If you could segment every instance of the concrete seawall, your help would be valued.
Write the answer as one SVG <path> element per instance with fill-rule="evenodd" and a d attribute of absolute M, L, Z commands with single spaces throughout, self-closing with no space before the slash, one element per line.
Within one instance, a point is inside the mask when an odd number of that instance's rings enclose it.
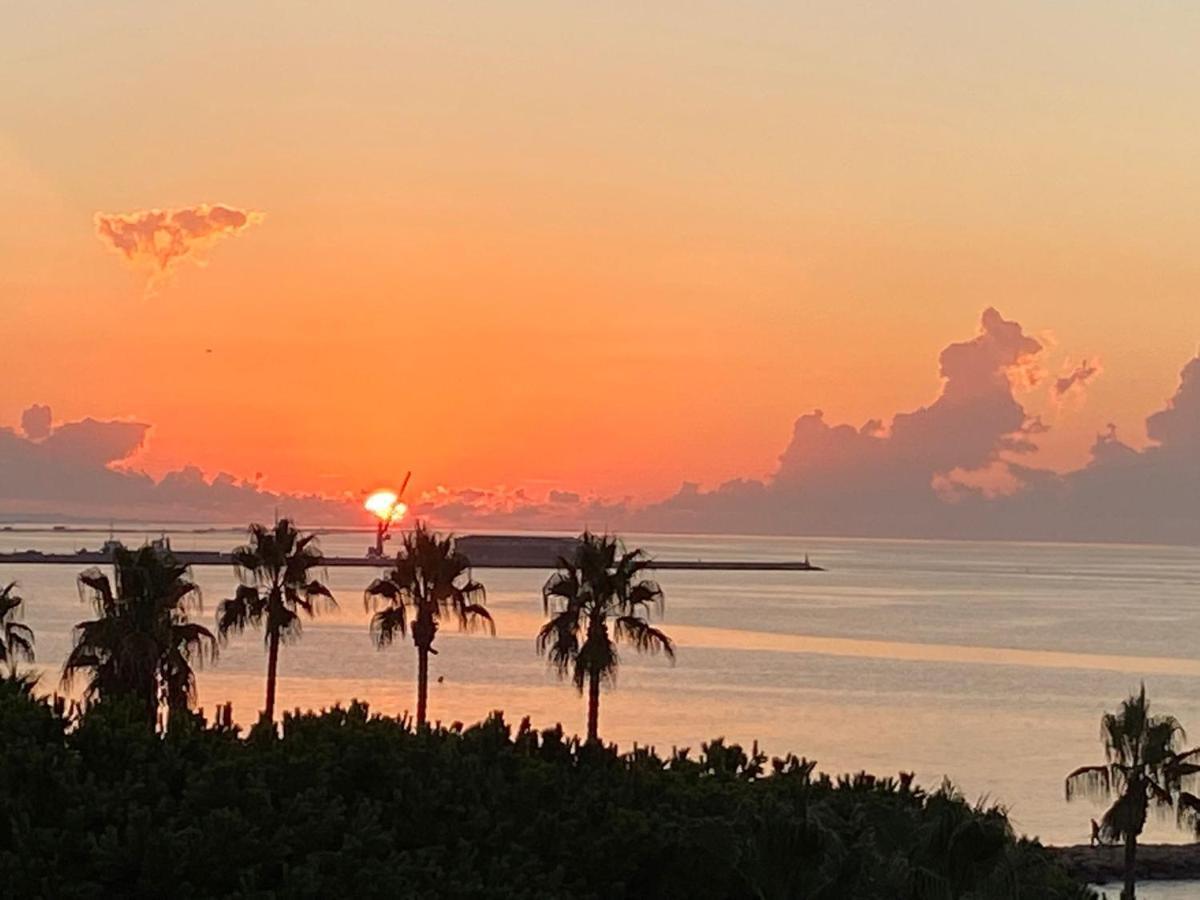
<path fill-rule="evenodd" d="M 709 571 L 824 571 L 821 567 L 802 561 L 765 561 L 654 560 L 649 567 L 658 570 Z M 9 564 L 104 565 L 112 562 L 108 554 L 97 551 L 84 551 L 73 553 L 45 553 L 38 551 L 19 551 L 0 554 L 0 565 Z M 555 567 L 555 559 L 533 559 L 523 556 L 504 557 L 497 554 L 489 554 L 481 560 L 472 562 L 473 568 L 522 569 L 551 569 Z M 231 566 L 233 561 L 228 553 L 204 551 L 174 551 L 175 557 L 185 564 L 195 566 Z M 329 567 L 386 567 L 392 564 L 394 557 L 350 557 L 330 556 L 325 558 L 324 564 Z"/>

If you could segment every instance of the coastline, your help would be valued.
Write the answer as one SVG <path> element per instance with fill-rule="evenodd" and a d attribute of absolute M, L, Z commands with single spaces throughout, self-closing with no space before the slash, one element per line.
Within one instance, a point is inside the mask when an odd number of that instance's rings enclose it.
<path fill-rule="evenodd" d="M 1119 882 L 1124 874 L 1123 856 L 1124 848 L 1119 845 L 1091 846 L 1085 844 L 1068 846 L 1050 846 L 1046 848 L 1072 878 L 1081 882 L 1095 884 Z M 1200 879 L 1200 843 L 1181 844 L 1139 844 L 1137 851 L 1137 877 L 1139 881 L 1166 881 Z"/>

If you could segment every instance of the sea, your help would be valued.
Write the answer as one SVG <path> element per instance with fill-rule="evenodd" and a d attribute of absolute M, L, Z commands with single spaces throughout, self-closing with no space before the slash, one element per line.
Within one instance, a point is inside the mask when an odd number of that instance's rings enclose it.
<path fill-rule="evenodd" d="M 676 663 L 624 650 L 616 683 L 601 697 L 600 733 L 623 748 L 650 745 L 665 753 L 720 737 L 774 755 L 792 753 L 815 760 L 825 773 L 913 773 L 930 790 L 949 780 L 968 800 L 1004 805 L 1017 831 L 1052 844 L 1085 843 L 1104 806 L 1091 800 L 1065 801 L 1063 777 L 1078 766 L 1104 762 L 1099 718 L 1144 683 L 1155 711 L 1176 716 L 1200 744 L 1200 549 L 1194 547 L 669 535 L 626 536 L 626 542 L 664 560 L 795 560 L 807 556 L 825 571 L 663 571 L 657 575 L 667 598 L 660 626 L 677 642 Z M 497 635 L 440 632 L 431 665 L 430 714 L 437 721 L 472 723 L 499 709 L 514 725 L 527 715 L 535 726 L 584 730 L 585 702 L 536 655 L 534 637 L 544 618 L 541 591 L 546 571 L 480 569 Z M 371 643 L 362 592 L 377 571 L 365 566 L 327 571 L 340 608 L 304 624 L 302 638 L 281 651 L 278 704 L 281 709 L 317 709 L 360 699 L 382 714 L 414 709 L 415 652 L 405 641 L 380 652 Z M 75 584 L 81 565 L 0 565 L 0 583 L 16 580 L 26 601 L 25 621 L 35 629 L 43 688 L 56 689 L 74 624 L 91 615 Z M 262 705 L 266 657 L 260 635 L 236 636 L 198 676 L 199 707 L 232 702 L 235 720 L 251 724 Z M 15 525 L 0 532 L 0 550 L 98 548 L 110 533 Z M 224 567 L 197 567 L 192 574 L 204 593 L 200 620 L 211 624 L 218 602 L 233 592 L 236 575 Z M 230 526 L 197 532 L 173 526 L 168 535 L 175 549 L 230 549 L 245 536 Z M 320 536 L 327 555 L 362 555 L 372 535 L 341 531 Z M 1180 842 L 1192 839 L 1169 817 L 1150 821 L 1144 841 Z M 130 545 L 160 535 L 164 529 L 148 523 L 115 535 Z M 1200 886 L 1165 886 L 1154 886 L 1145 897 L 1199 896 Z"/>

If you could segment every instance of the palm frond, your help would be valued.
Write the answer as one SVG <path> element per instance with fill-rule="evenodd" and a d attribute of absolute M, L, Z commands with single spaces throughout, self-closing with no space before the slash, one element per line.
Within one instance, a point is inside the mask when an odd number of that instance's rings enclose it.
<path fill-rule="evenodd" d="M 383 608 L 373 615 L 370 622 L 370 632 L 374 642 L 378 648 L 386 647 L 393 643 L 397 636 L 404 637 L 407 633 L 407 619 L 405 606 L 397 604 Z"/>
<path fill-rule="evenodd" d="M 230 633 L 242 633 L 249 625 L 258 625 L 265 610 L 258 589 L 248 585 L 238 585 L 234 597 L 222 601 L 218 606 L 216 623 L 218 634 L 222 640 L 227 640 Z"/>
<path fill-rule="evenodd" d="M 1185 791 L 1179 794 L 1176 803 L 1177 822 L 1180 826 L 1189 828 L 1195 835 L 1200 836 L 1200 797 Z"/>
<path fill-rule="evenodd" d="M 664 633 L 638 617 L 630 615 L 617 617 L 614 630 L 616 638 L 630 642 L 637 651 L 654 654 L 660 652 L 673 661 L 675 657 L 674 645 L 670 638 Z"/>
<path fill-rule="evenodd" d="M 578 624 L 577 619 L 572 610 L 563 610 L 542 626 L 536 638 L 536 645 L 539 653 L 547 656 L 548 661 L 557 671 L 560 677 L 565 677 L 579 651 Z"/>
<path fill-rule="evenodd" d="M 1084 766 L 1073 771 L 1065 778 L 1065 799 L 1069 802 L 1076 798 L 1080 793 L 1090 797 L 1107 797 L 1111 795 L 1113 787 L 1109 766 Z"/>
<path fill-rule="evenodd" d="M 494 620 L 489 611 L 480 604 L 468 604 L 459 608 L 460 630 L 469 631 L 483 630 L 494 636 L 496 632 Z"/>

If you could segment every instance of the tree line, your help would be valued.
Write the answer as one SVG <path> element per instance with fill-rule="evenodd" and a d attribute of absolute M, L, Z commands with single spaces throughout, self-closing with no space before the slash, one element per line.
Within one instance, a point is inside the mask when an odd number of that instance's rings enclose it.
<path fill-rule="evenodd" d="M 537 731 L 525 720 L 514 728 L 497 712 L 478 725 L 417 728 L 411 718 L 373 715 L 363 703 L 316 712 L 284 712 L 278 724 L 262 720 L 245 735 L 226 723 L 208 724 L 197 713 L 179 713 L 164 734 L 152 730 L 131 698 L 105 699 L 74 717 L 8 678 L 0 681 L 0 880 L 3 896 L 96 899 L 108 897 L 390 897 L 605 898 L 868 900 L 1082 900 L 1094 895 L 1071 881 L 1038 842 L 1016 838 L 1001 807 L 969 803 L 949 785 L 928 793 L 904 778 L 818 775 L 812 762 L 791 756 L 776 759 L 719 739 L 663 757 L 642 746 L 620 754 L 614 747 L 569 737 L 558 727 Z"/>
<path fill-rule="evenodd" d="M 251 524 L 247 542 L 230 554 L 238 588 L 218 605 L 214 631 L 196 621 L 201 596 L 186 567 L 167 548 L 151 544 L 134 549 L 117 546 L 112 551 L 112 578 L 96 567 L 78 575 L 81 597 L 91 603 L 96 617 L 75 625 L 72 648 L 63 668 L 62 684 L 68 689 L 82 676 L 84 704 L 119 697 L 131 699 L 148 723 L 168 729 L 172 718 L 189 712 L 196 699 L 195 669 L 218 658 L 220 645 L 248 629 L 261 629 L 267 657 L 263 719 L 275 720 L 279 657 L 282 647 L 301 638 L 303 621 L 335 608 L 338 602 L 322 578 L 324 559 L 316 534 L 302 532 L 286 517 L 271 526 Z M 597 743 L 600 687 L 614 681 L 619 661 L 617 645 L 623 642 L 639 652 L 662 653 L 674 661 L 674 642 L 650 620 L 664 609 L 663 589 L 647 575 L 651 560 L 641 549 L 627 550 L 618 537 L 584 532 L 544 585 L 541 598 L 548 620 L 537 635 L 536 647 L 562 679 L 570 679 L 580 693 L 587 693 L 587 741 Z M 469 559 L 458 550 L 453 536 L 439 534 L 420 522 L 403 537 L 391 567 L 366 587 L 362 601 L 371 614 L 369 632 L 378 649 L 388 648 L 399 638 L 410 637 L 417 653 L 416 727 L 427 726 L 429 656 L 438 654 L 434 641 L 443 624 L 495 634 L 495 621 L 486 606 L 486 587 L 473 577 Z M 33 633 L 17 619 L 23 602 L 12 583 L 0 592 L 3 656 L 13 672 L 18 661 L 33 661 Z"/>

